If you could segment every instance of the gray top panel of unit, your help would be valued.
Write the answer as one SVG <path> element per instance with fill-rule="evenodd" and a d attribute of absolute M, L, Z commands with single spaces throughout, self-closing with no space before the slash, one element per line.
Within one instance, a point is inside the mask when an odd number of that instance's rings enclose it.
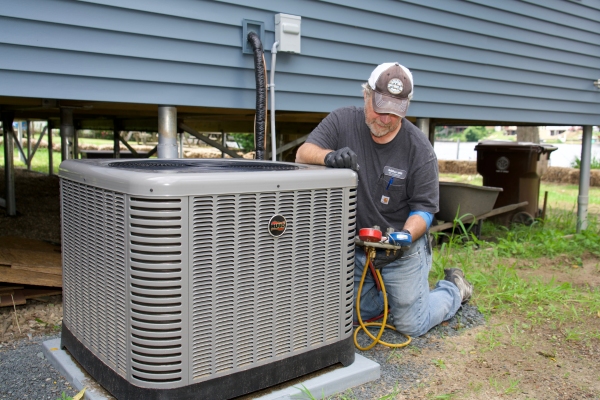
<path fill-rule="evenodd" d="M 100 188 L 130 195 L 149 196 L 182 196 L 216 194 L 228 194 L 262 192 L 271 192 L 333 188 L 356 187 L 358 175 L 350 169 L 335 169 L 312 165 L 256 160 L 224 159 L 179 159 L 175 160 L 157 159 L 120 160 L 114 159 L 66 160 L 60 164 L 60 178 Z M 125 163 L 132 165 L 141 162 L 166 163 L 170 168 L 146 166 L 142 168 L 122 168 L 117 165 Z M 279 168 L 294 168 L 279 170 L 257 169 L 253 166 L 263 166 L 269 163 Z M 191 165 L 190 167 L 172 168 L 177 162 Z M 194 167 L 195 164 L 202 167 Z"/>

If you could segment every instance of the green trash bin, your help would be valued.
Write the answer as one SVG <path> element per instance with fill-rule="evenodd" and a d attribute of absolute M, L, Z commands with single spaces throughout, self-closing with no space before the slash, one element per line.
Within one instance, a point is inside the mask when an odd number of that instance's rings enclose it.
<path fill-rule="evenodd" d="M 540 215 L 539 204 L 539 197 L 541 176 L 547 169 L 550 153 L 558 149 L 555 146 L 525 142 L 511 142 L 487 140 L 479 143 L 474 147 L 477 152 L 477 171 L 483 178 L 483 186 L 501 187 L 503 191 L 499 195 L 493 208 L 501 207 L 527 201 L 528 205 L 500 215 L 495 219 L 507 226 L 510 222 L 519 222 L 530 223 Z"/>

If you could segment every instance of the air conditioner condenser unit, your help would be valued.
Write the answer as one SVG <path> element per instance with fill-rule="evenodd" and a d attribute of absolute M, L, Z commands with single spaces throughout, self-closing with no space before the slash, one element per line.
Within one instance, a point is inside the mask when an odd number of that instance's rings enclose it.
<path fill-rule="evenodd" d="M 349 366 L 355 359 L 352 339 L 354 243 L 357 175 L 350 170 L 276 162 L 231 159 L 139 160 L 67 160 L 60 165 L 61 193 L 64 315 L 61 343 L 98 383 L 119 399 L 227 399 L 269 387 L 337 363 Z"/>

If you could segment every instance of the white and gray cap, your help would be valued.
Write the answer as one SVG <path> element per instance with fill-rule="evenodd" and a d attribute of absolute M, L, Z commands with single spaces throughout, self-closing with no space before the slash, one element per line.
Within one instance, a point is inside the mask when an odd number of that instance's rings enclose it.
<path fill-rule="evenodd" d="M 410 70 L 396 62 L 381 64 L 374 69 L 368 81 L 369 86 L 373 90 L 372 103 L 374 111 L 381 114 L 388 113 L 397 115 L 405 118 L 409 103 L 413 95 L 413 79 Z"/>

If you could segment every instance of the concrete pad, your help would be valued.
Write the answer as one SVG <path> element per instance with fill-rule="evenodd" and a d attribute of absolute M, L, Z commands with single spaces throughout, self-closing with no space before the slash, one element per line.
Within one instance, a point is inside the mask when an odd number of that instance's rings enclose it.
<path fill-rule="evenodd" d="M 84 398 L 88 400 L 114 400 L 115 398 L 104 389 L 88 374 L 84 370 L 67 351 L 60 349 L 61 338 L 57 338 L 43 342 L 43 350 L 44 354 L 49 361 L 72 385 L 77 391 L 81 391 L 85 387 L 87 388 L 84 394 Z"/>
<path fill-rule="evenodd" d="M 323 374 L 313 373 L 311 378 L 304 380 L 300 377 L 287 387 L 283 384 L 278 386 L 283 388 L 255 398 L 252 394 L 248 395 L 254 400 L 301 400 L 310 398 L 303 394 L 303 390 L 308 390 L 315 398 L 320 399 L 334 394 L 343 392 L 348 389 L 380 378 L 380 365 L 375 362 L 356 353 L 354 363 L 350 366 L 337 368 Z M 83 369 L 67 351 L 60 349 L 60 339 L 54 339 L 43 342 L 43 352 L 52 365 L 79 391 L 86 387 L 85 400 L 113 400 L 114 398 L 105 390 L 88 374 Z"/>
<path fill-rule="evenodd" d="M 308 390 L 313 397 L 317 399 L 321 399 L 334 394 L 343 392 L 351 388 L 380 378 L 380 365 L 373 361 L 358 354 L 355 354 L 355 360 L 353 364 L 347 367 L 342 367 L 299 383 L 293 384 L 286 388 L 255 398 L 258 400 L 307 400 L 311 398 L 303 394 L 302 389 Z"/>

